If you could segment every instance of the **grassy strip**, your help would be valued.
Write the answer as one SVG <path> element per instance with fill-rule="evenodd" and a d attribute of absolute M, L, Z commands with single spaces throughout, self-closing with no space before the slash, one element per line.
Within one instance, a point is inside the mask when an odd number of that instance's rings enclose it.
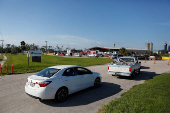
<path fill-rule="evenodd" d="M 6 54 L 7 58 L 6 64 L 7 62 L 8 64 L 9 73 L 11 72 L 11 68 L 12 62 L 14 66 L 13 69 L 14 69 L 13 72 L 16 73 L 23 73 L 36 72 L 48 67 L 58 65 L 77 65 L 85 67 L 88 66 L 99 65 L 109 63 L 113 60 L 106 58 L 70 58 L 54 56 L 43 55 L 41 58 L 41 62 L 31 62 L 31 58 L 29 58 L 29 67 L 28 64 L 28 59 L 26 55 L 19 54 L 17 55 Z M 6 73 L 6 66 L 4 63 L 3 68 L 3 73 Z"/>
<path fill-rule="evenodd" d="M 4 57 L 2 54 L 0 57 L 0 61 L 1 61 L 5 58 Z"/>
<path fill-rule="evenodd" d="M 103 106 L 99 113 L 142 113 L 168 113 L 170 110 L 170 73 L 165 73 L 158 76 L 156 76 L 152 79 L 146 81 L 144 82 L 146 83 L 135 86 L 127 92 L 123 94 L 121 98 L 116 98 L 118 99 L 113 100 L 108 104 Z"/>

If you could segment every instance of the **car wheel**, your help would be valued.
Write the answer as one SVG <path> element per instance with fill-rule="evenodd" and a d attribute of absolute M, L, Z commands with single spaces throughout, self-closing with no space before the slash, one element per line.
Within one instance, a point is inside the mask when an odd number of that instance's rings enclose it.
<path fill-rule="evenodd" d="M 138 75 L 140 72 L 140 67 L 138 70 Z"/>
<path fill-rule="evenodd" d="M 39 97 L 39 101 L 42 102 L 44 100 L 40 98 Z"/>
<path fill-rule="evenodd" d="M 66 100 L 68 96 L 68 90 L 65 88 L 60 88 L 57 92 L 55 98 L 58 102 L 62 102 Z"/>
<path fill-rule="evenodd" d="M 134 71 L 131 75 L 132 79 L 133 78 L 136 76 L 135 69 Z"/>
<path fill-rule="evenodd" d="M 97 88 L 100 86 L 100 79 L 98 78 L 96 78 L 94 82 L 94 87 Z"/>

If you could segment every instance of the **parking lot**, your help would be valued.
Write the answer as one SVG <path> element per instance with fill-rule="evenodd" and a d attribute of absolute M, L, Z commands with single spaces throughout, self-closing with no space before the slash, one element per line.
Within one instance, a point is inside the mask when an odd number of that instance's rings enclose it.
<path fill-rule="evenodd" d="M 89 69 L 93 71 L 99 72 L 102 76 L 102 83 L 100 87 L 95 89 L 93 88 L 89 88 L 73 94 L 69 96 L 69 97 L 66 101 L 61 103 L 55 102 L 52 100 L 46 100 L 40 101 L 37 99 L 32 98 L 25 94 L 25 92 L 24 87 L 28 76 L 35 73 L 24 74 L 12 75 L 8 75 L 0 77 L 0 113 L 48 113 L 46 112 L 53 113 L 95 113 L 100 109 L 102 105 L 106 104 L 112 100 L 116 98 L 118 98 L 125 92 L 126 92 L 135 85 L 141 84 L 142 83 L 146 80 L 152 77 L 165 72 L 170 72 L 170 65 L 168 65 L 168 61 L 166 60 L 156 60 L 156 61 L 155 65 L 153 60 L 149 61 L 141 61 L 141 73 L 134 78 L 134 79 L 127 77 L 122 77 L 112 76 L 107 74 L 107 65 L 109 64 L 86 67 Z"/>

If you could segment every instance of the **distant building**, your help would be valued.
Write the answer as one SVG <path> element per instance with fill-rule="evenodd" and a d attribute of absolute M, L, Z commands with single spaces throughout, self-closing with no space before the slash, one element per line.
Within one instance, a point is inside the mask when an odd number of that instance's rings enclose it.
<path fill-rule="evenodd" d="M 106 54 L 112 53 L 116 53 L 114 54 L 118 53 L 118 52 L 120 48 L 121 47 L 93 47 L 86 50 L 87 51 L 88 50 L 93 51 L 97 51 L 103 53 L 108 53 Z M 127 51 L 133 54 L 134 53 L 139 54 L 143 54 L 147 52 L 150 54 L 154 51 L 144 49 L 130 48 L 126 48 Z"/>
<path fill-rule="evenodd" d="M 168 51 L 170 52 L 170 44 L 168 47 Z"/>
<path fill-rule="evenodd" d="M 132 54 L 145 54 L 146 52 L 150 54 L 154 53 L 153 52 L 153 43 L 148 43 L 148 39 L 146 44 L 145 42 L 145 49 L 130 48 L 125 48 L 126 50 Z M 93 51 L 98 51 L 100 53 L 104 53 L 108 54 L 112 53 L 117 54 L 120 48 L 121 50 L 121 47 L 115 47 L 115 45 L 113 42 L 113 47 L 93 47 L 86 50 L 86 51 L 90 51 L 88 50 Z"/>
<path fill-rule="evenodd" d="M 164 48 L 165 53 L 167 50 L 167 43 L 165 41 Z"/>
<path fill-rule="evenodd" d="M 149 44 L 148 39 L 146 44 L 145 42 L 145 49 L 148 50 L 154 51 L 153 50 L 153 43 L 152 42 L 150 43 Z"/>

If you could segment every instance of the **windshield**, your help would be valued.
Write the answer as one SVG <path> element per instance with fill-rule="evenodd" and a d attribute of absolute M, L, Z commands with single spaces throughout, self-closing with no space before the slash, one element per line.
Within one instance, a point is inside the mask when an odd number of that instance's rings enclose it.
<path fill-rule="evenodd" d="M 51 68 L 47 68 L 43 70 L 35 74 L 35 75 L 44 77 L 48 77 L 49 78 L 59 71 L 60 69 Z"/>
<path fill-rule="evenodd" d="M 121 58 L 120 60 L 121 62 L 121 59 L 126 62 L 134 62 L 134 59 L 132 58 Z"/>

